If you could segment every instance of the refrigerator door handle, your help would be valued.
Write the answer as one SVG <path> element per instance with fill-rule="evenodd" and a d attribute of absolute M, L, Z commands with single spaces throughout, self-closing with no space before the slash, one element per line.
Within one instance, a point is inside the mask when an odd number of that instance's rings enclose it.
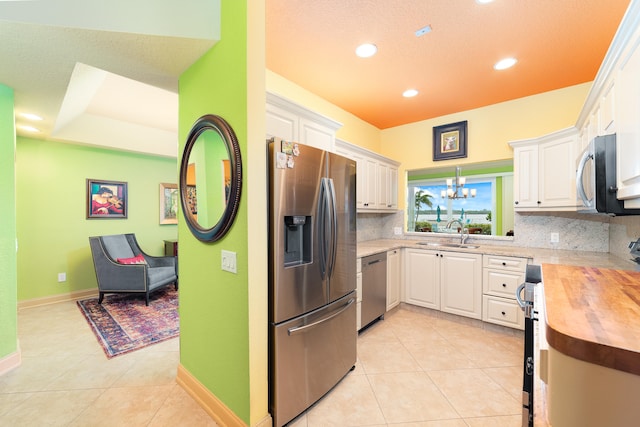
<path fill-rule="evenodd" d="M 332 277 L 335 264 L 337 249 L 337 230 L 338 226 L 337 215 L 336 200 L 334 183 L 332 179 L 328 179 L 328 187 L 330 196 L 328 200 L 329 204 L 330 224 L 330 244 L 329 242 L 330 251 L 328 273 L 328 277 Z"/>
<path fill-rule="evenodd" d="M 328 253 L 329 251 L 327 237 L 327 220 L 329 215 L 328 202 L 329 191 L 327 178 L 322 178 L 319 196 L 318 219 L 318 237 L 320 241 L 319 245 L 320 251 L 320 260 L 321 276 L 323 280 L 326 279 L 328 267 Z"/>
<path fill-rule="evenodd" d="M 304 332 L 304 331 L 319 325 L 323 323 L 328 321 L 344 312 L 346 310 L 355 302 L 355 298 L 350 298 L 348 302 L 340 309 L 328 316 L 310 324 L 302 326 L 289 328 L 287 331 L 289 336 L 299 333 Z"/>

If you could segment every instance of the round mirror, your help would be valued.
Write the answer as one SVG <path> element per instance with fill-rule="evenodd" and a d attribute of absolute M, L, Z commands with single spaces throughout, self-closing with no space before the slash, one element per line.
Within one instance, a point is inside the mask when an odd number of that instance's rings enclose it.
<path fill-rule="evenodd" d="M 236 216 L 241 194 L 242 180 L 242 169 L 240 151 L 236 135 L 230 125 L 220 116 L 206 115 L 199 118 L 193 126 L 187 138 L 180 166 L 180 194 L 182 210 L 188 226 L 195 237 L 202 241 L 215 241 L 223 237 L 231 226 Z"/>

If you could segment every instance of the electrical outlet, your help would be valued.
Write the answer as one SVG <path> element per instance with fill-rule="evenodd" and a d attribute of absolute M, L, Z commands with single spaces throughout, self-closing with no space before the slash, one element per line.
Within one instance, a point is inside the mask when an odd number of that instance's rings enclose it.
<path fill-rule="evenodd" d="M 237 273 L 236 254 L 237 253 L 229 251 L 223 250 L 221 251 L 222 263 L 222 270 L 227 271 L 233 273 Z"/>
<path fill-rule="evenodd" d="M 402 228 L 400 227 L 394 227 L 393 232 L 394 230 L 394 235 L 402 235 Z"/>
<path fill-rule="evenodd" d="M 550 242 L 553 243 L 559 243 L 559 233 L 555 232 L 554 232 L 550 234 Z"/>
<path fill-rule="evenodd" d="M 65 282 L 66 280 L 66 273 L 64 272 L 60 273 L 58 273 L 58 282 Z"/>

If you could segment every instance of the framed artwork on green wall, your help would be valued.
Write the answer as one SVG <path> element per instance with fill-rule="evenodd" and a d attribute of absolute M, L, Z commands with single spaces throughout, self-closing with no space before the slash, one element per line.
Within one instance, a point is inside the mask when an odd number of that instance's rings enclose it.
<path fill-rule="evenodd" d="M 127 182 L 87 179 L 87 198 L 86 215 L 87 219 L 122 219 L 127 218 Z"/>
<path fill-rule="evenodd" d="M 177 184 L 160 183 L 160 204 L 159 208 L 160 212 L 160 224 L 177 224 L 177 217 L 179 194 Z"/>

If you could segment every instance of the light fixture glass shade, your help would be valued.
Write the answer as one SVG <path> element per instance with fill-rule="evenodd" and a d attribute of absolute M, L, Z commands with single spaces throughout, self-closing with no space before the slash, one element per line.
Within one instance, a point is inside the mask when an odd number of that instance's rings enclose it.
<path fill-rule="evenodd" d="M 446 180 L 447 188 L 446 193 L 446 197 L 450 199 L 467 198 L 471 193 L 471 197 L 475 197 L 477 193 L 475 188 L 470 190 L 470 192 L 468 188 L 463 188 L 466 183 L 466 177 L 461 177 L 461 168 L 456 166 L 455 176 L 455 180 L 452 178 L 447 178 Z M 445 192 L 443 189 L 441 192 L 441 197 L 445 199 Z"/>

